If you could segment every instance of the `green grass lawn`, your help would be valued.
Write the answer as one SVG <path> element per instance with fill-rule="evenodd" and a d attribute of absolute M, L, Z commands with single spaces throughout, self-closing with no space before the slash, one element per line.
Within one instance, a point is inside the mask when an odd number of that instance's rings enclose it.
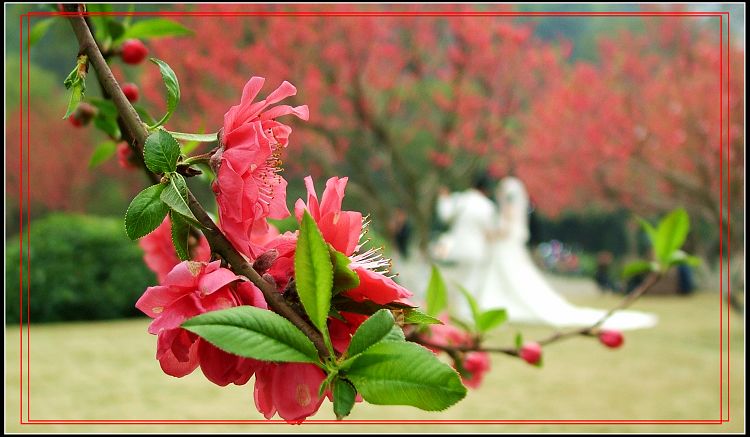
<path fill-rule="evenodd" d="M 463 401 L 442 413 L 428 413 L 409 407 L 388 407 L 358 404 L 349 418 L 371 420 L 421 419 L 426 420 L 519 420 L 528 419 L 568 420 L 597 419 L 628 420 L 670 419 L 675 420 L 717 420 L 720 412 L 719 296 L 715 293 L 702 293 L 688 297 L 647 296 L 635 304 L 634 309 L 656 312 L 661 319 L 657 328 L 626 333 L 625 345 L 619 350 L 609 350 L 591 338 L 576 338 L 548 346 L 544 352 L 545 367 L 539 369 L 507 356 L 493 356 L 493 368 L 480 389 L 471 391 Z M 253 405 L 252 384 L 220 388 L 208 382 L 199 371 L 179 380 L 162 373 L 155 358 L 155 337 L 146 333 L 148 318 L 124 321 L 35 325 L 31 327 L 30 362 L 30 418 L 34 420 L 90 419 L 263 419 Z M 732 313 L 731 421 L 722 425 L 469 425 L 341 425 L 307 424 L 291 429 L 285 424 L 245 425 L 19 425 L 19 327 L 6 328 L 6 432 L 294 432 L 455 432 L 741 432 L 744 428 L 744 332 L 741 318 Z M 570 299 L 575 303 L 605 308 L 615 304 L 615 297 L 588 295 Z M 510 345 L 516 328 L 501 328 L 491 343 Z M 313 419 L 333 419 L 332 406 L 327 400 Z M 548 330 L 523 328 L 526 339 L 543 336 Z"/>

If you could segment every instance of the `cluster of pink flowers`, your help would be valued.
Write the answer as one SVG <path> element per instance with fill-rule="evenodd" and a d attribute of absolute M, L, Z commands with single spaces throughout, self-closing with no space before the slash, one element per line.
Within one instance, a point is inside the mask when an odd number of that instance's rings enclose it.
<path fill-rule="evenodd" d="M 192 258 L 203 262 L 188 261 L 179 263 L 172 247 L 167 221 L 141 241 L 147 263 L 158 275 L 161 285 L 148 288 L 135 306 L 154 319 L 149 328 L 150 333 L 158 335 L 157 358 L 166 374 L 179 377 L 189 374 L 199 366 L 209 380 L 219 385 L 246 383 L 255 374 L 254 400 L 257 408 L 267 419 L 277 414 L 288 422 L 299 423 L 318 410 L 325 396 L 318 396 L 318 390 L 326 375 L 316 366 L 309 364 L 260 362 L 226 353 L 179 326 L 186 319 L 205 312 L 242 305 L 250 305 L 267 309 L 262 293 L 253 285 L 220 266 L 219 261 L 209 262 L 210 252 L 202 239 L 198 244 Z M 219 209 L 220 227 L 238 251 L 251 261 L 268 252 L 274 252 L 273 261 L 264 273 L 274 281 L 280 293 L 294 276 L 294 255 L 297 239 L 297 232 L 281 234 L 267 222 L 267 218 L 284 218 L 290 215 L 286 205 L 286 181 L 279 175 L 281 150 L 287 146 L 291 128 L 275 120 L 279 116 L 292 114 L 304 120 L 308 118 L 307 106 L 272 105 L 297 93 L 294 87 L 286 81 L 264 100 L 253 103 L 264 82 L 263 78 L 253 77 L 244 88 L 240 104 L 231 108 L 225 115 L 221 139 L 222 147 L 212 160 L 218 175 L 213 186 Z M 411 293 L 387 276 L 389 261 L 382 259 L 377 251 L 361 251 L 364 220 L 361 213 L 341 210 L 347 178 L 330 178 L 319 202 L 311 177 L 306 177 L 307 201 L 300 199 L 295 203 L 295 213 L 299 220 L 306 209 L 317 224 L 325 241 L 351 259 L 350 268 L 359 276 L 360 286 L 342 293 L 354 301 L 369 301 L 382 305 L 395 302 L 410 305 Z M 329 318 L 329 332 L 335 349 L 342 353 L 348 347 L 351 337 L 368 316 L 341 311 L 343 320 Z"/>

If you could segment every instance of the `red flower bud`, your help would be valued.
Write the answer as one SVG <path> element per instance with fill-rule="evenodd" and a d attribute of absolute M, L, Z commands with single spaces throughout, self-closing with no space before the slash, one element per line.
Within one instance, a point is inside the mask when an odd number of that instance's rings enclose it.
<path fill-rule="evenodd" d="M 139 97 L 139 90 L 136 84 L 131 83 L 127 83 L 122 86 L 122 90 L 126 97 L 131 103 L 135 103 Z"/>
<path fill-rule="evenodd" d="M 121 57 L 124 62 L 128 64 L 138 64 L 144 60 L 148 53 L 147 48 L 140 40 L 134 39 L 124 41 L 121 47 Z"/>
<path fill-rule="evenodd" d="M 621 346 L 624 342 L 624 338 L 621 332 L 616 330 L 602 330 L 599 334 L 599 338 L 600 342 L 610 348 L 617 348 Z"/>
<path fill-rule="evenodd" d="M 74 126 L 79 128 L 83 126 L 83 122 L 78 118 L 77 118 L 75 112 L 68 117 L 69 122 Z"/>
<path fill-rule="evenodd" d="M 523 345 L 519 352 L 520 357 L 525 361 L 530 364 L 537 364 L 541 360 L 542 352 L 541 346 L 535 342 L 530 342 Z"/>
<path fill-rule="evenodd" d="M 133 162 L 133 153 L 131 149 L 126 142 L 122 142 L 117 145 L 117 152 L 118 162 L 121 168 L 128 169 L 132 169 L 137 167 Z"/>

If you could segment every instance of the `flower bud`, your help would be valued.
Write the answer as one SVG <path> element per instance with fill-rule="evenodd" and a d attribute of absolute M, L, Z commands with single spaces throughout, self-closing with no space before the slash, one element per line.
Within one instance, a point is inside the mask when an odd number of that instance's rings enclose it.
<path fill-rule="evenodd" d="M 136 84 L 131 83 L 127 83 L 122 86 L 122 90 L 126 97 L 131 103 L 135 103 L 139 97 L 139 90 Z"/>
<path fill-rule="evenodd" d="M 77 127 L 88 125 L 95 116 L 97 112 L 96 108 L 90 104 L 85 102 L 81 102 L 69 117 L 70 123 Z"/>
<path fill-rule="evenodd" d="M 129 39 L 122 43 L 120 55 L 122 59 L 125 63 L 133 65 L 141 63 L 144 60 L 148 53 L 147 47 L 138 39 Z"/>
<path fill-rule="evenodd" d="M 279 255 L 279 251 L 275 249 L 271 249 L 257 257 L 253 264 L 253 268 L 260 274 L 264 273 L 272 266 L 273 262 L 277 259 Z"/>
<path fill-rule="evenodd" d="M 132 169 L 137 167 L 133 162 L 133 152 L 126 142 L 122 142 L 117 145 L 117 154 L 118 162 L 121 168 L 128 169 Z"/>
<path fill-rule="evenodd" d="M 621 346 L 624 342 L 624 338 L 621 332 L 617 330 L 602 330 L 599 334 L 599 338 L 600 342 L 610 348 L 617 348 Z"/>
<path fill-rule="evenodd" d="M 541 347 L 538 343 L 534 342 L 530 342 L 523 345 L 519 352 L 519 356 L 528 363 L 533 365 L 539 363 L 541 359 L 542 353 Z"/>

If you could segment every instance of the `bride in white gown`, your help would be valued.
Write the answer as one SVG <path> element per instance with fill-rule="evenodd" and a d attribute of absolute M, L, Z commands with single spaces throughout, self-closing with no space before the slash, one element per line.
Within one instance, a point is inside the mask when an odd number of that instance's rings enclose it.
<path fill-rule="evenodd" d="M 481 286 L 476 289 L 476 296 L 482 308 L 505 308 L 508 312 L 509 320 L 522 323 L 549 325 L 555 327 L 582 326 L 592 325 L 603 317 L 606 311 L 598 309 L 577 307 L 571 304 L 551 288 L 535 265 L 525 245 L 529 237 L 527 212 L 528 208 L 528 196 L 521 181 L 513 177 L 507 177 L 500 182 L 496 194 L 496 198 L 499 208 L 492 240 L 489 245 L 489 261 Z M 652 327 L 657 323 L 656 315 L 627 310 L 616 312 L 603 324 L 601 328 L 625 330 Z"/>

